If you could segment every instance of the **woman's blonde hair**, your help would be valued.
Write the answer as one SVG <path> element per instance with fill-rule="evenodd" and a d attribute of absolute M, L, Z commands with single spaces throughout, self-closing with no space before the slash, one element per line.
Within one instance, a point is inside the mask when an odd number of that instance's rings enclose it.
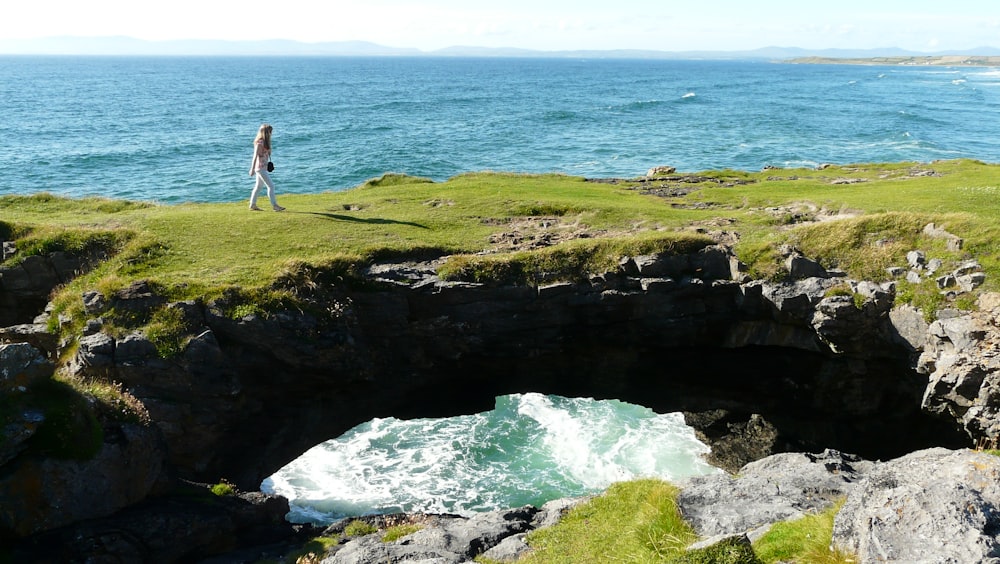
<path fill-rule="evenodd" d="M 271 141 L 272 127 L 270 124 L 264 123 L 260 127 L 254 139 L 254 144 L 262 140 L 264 146 L 267 150 L 271 150 Z"/>

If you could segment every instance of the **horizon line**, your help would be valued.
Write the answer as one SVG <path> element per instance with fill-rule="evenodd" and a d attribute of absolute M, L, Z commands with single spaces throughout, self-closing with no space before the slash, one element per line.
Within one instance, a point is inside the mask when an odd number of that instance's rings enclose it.
<path fill-rule="evenodd" d="M 283 54 L 346 56 L 371 55 L 454 56 L 463 52 L 467 53 L 518 56 L 560 56 L 586 54 L 662 56 L 675 58 L 679 55 L 722 56 L 744 55 L 762 58 L 812 56 L 835 53 L 853 53 L 852 59 L 866 54 L 873 57 L 892 56 L 932 57 L 937 56 L 1000 56 L 1000 47 L 982 46 L 965 49 L 945 49 L 933 51 L 916 51 L 892 46 L 851 48 L 839 47 L 810 48 L 771 45 L 744 49 L 698 49 L 672 50 L 630 47 L 595 49 L 568 48 L 564 49 L 542 49 L 506 46 L 453 45 L 434 49 L 388 46 L 366 40 L 331 40 L 311 42 L 293 39 L 275 38 L 255 40 L 227 39 L 174 39 L 152 40 L 123 35 L 95 36 L 60 35 L 56 36 L 15 39 L 0 39 L 0 55 L 279 55 Z M 194 51 L 194 47 L 205 47 L 210 45 L 218 47 L 212 51 Z M 71 46 L 82 48 L 87 52 L 72 52 Z M 128 50 L 141 46 L 147 47 L 139 52 Z M 282 45 L 287 49 L 273 49 Z"/>

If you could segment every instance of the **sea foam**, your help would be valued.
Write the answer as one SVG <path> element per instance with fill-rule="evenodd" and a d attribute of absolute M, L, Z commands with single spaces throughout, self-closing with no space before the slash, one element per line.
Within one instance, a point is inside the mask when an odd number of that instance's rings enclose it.
<path fill-rule="evenodd" d="M 596 493 L 614 482 L 639 477 L 656 477 L 671 480 L 718 471 L 701 459 L 709 448 L 699 442 L 680 414 L 657 414 L 646 408 L 618 401 L 600 401 L 584 398 L 567 398 L 530 393 L 498 397 L 494 411 L 455 418 L 410 420 L 376 419 L 313 448 L 263 482 L 262 490 L 288 496 L 292 508 L 289 521 L 327 523 L 342 517 L 400 511 L 468 514 L 527 504 L 540 505 L 552 499 Z"/>

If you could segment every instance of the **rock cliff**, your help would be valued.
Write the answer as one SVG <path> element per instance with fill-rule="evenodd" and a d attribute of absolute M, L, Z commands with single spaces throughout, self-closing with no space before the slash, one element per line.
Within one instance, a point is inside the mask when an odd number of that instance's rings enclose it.
<path fill-rule="evenodd" d="M 0 489 L 10 501 L 0 513 L 0 531 L 15 537 L 44 532 L 81 519 L 104 517 L 162 491 L 176 479 L 210 484 L 226 479 L 245 490 L 256 490 L 262 480 L 312 446 L 375 417 L 441 417 L 489 410 L 498 395 L 528 391 L 625 400 L 662 412 L 681 411 L 712 445 L 717 464 L 732 469 L 776 452 L 832 448 L 874 459 L 888 459 L 930 446 L 959 447 L 994 436 L 997 382 L 992 380 L 997 308 L 987 304 L 978 314 L 956 314 L 927 325 L 918 312 L 894 305 L 894 285 L 850 280 L 799 257 L 790 257 L 791 279 L 780 284 L 749 280 L 728 248 L 717 245 L 691 255 L 628 257 L 617 270 L 576 282 L 534 287 L 496 286 L 438 280 L 431 264 L 375 265 L 358 285 L 320 274 L 296 289 L 309 308 L 234 318 L 228 301 L 172 303 L 187 329 L 182 352 L 163 359 L 150 339 L 140 332 L 117 336 L 102 331 L 102 315 L 113 309 L 143 311 L 166 302 L 142 281 L 113 295 L 81 295 L 90 318 L 67 367 L 73 378 L 117 381 L 146 407 L 151 422 L 143 427 L 105 422 L 103 453 L 73 468 L 63 461 L 57 465 L 77 477 L 118 465 L 126 468 L 111 480 L 84 481 L 110 491 L 129 482 L 131 494 L 103 504 L 90 504 L 77 488 L 45 485 L 49 500 L 26 495 L 25 476 L 39 472 L 40 458 L 20 448 L 31 440 L 32 412 L 6 422 L 0 453 Z M 46 295 L 59 279 L 38 280 L 0 268 L 0 318 L 10 325 L 0 336 L 9 342 L 33 345 L 4 345 L 6 393 L 32 393 L 22 378 L 61 352 L 45 330 L 37 298 L 30 318 L 19 295 Z"/>

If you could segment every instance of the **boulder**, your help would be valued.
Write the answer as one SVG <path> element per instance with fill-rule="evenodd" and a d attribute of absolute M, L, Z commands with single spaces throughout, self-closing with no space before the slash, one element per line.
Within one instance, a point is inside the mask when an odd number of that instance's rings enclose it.
<path fill-rule="evenodd" d="M 123 365 L 133 365 L 157 357 L 157 350 L 154 344 L 144 335 L 138 332 L 133 332 L 123 337 L 116 342 L 114 351 L 115 359 L 115 363 Z"/>
<path fill-rule="evenodd" d="M 442 564 L 457 564 L 468 561 L 499 545 L 504 539 L 527 532 L 533 528 L 533 517 L 540 511 L 535 507 L 526 506 L 515 509 L 477 514 L 469 518 L 444 518 L 432 520 L 432 525 L 392 542 L 382 542 L 381 535 L 373 534 L 349 541 L 332 556 L 323 560 L 323 564 L 366 564 L 372 562 L 432 562 Z"/>
<path fill-rule="evenodd" d="M 833 351 L 840 353 L 850 353 L 859 357 L 873 357 L 883 355 L 886 351 L 878 347 L 871 347 L 872 342 L 892 342 L 888 319 L 893 300 L 893 294 L 874 283 L 863 281 L 853 284 L 854 296 L 836 295 L 824 297 L 816 305 L 811 324 L 818 337 Z M 855 302 L 856 296 L 864 299 L 860 306 Z"/>
<path fill-rule="evenodd" d="M 149 313 L 158 307 L 165 305 L 168 300 L 157 294 L 153 286 L 147 280 L 140 280 L 132 283 L 128 286 L 116 292 L 109 301 L 108 305 L 117 310 L 124 311 Z"/>
<path fill-rule="evenodd" d="M 950 251 L 956 252 L 961 250 L 964 244 L 964 240 L 948 232 L 942 228 L 938 227 L 933 223 L 929 223 L 924 227 L 923 232 L 926 235 L 933 238 L 944 239 L 946 240 L 947 249 Z"/>
<path fill-rule="evenodd" d="M 923 350 L 929 326 L 921 311 L 910 305 L 905 304 L 894 307 L 889 313 L 889 318 L 892 328 L 892 333 L 895 337 L 897 342 L 905 345 L 911 351 L 918 352 Z"/>
<path fill-rule="evenodd" d="M 53 458 L 19 457 L 5 465 L 0 480 L 0 499 L 5 500 L 0 514 L 0 537 L 5 530 L 23 536 L 50 530 L 79 521 L 108 516 L 147 497 L 159 480 L 164 467 L 165 447 L 156 428 L 137 424 L 124 424 L 104 429 L 104 441 L 98 452 L 87 460 Z"/>
<path fill-rule="evenodd" d="M 39 255 L 33 255 L 25 258 L 19 267 L 25 272 L 30 283 L 31 287 L 46 287 L 53 288 L 62 282 L 55 268 L 47 258 Z"/>
<path fill-rule="evenodd" d="M 833 543 L 857 555 L 860 562 L 964 562 L 1000 563 L 1000 457 L 967 450 L 954 451 L 937 448 L 917 452 L 876 466 L 856 486 L 835 518 Z"/>
<path fill-rule="evenodd" d="M 774 454 L 791 450 L 790 446 L 782 441 L 778 429 L 759 414 L 754 414 L 744 417 L 721 409 L 702 412 L 684 412 L 685 424 L 694 428 L 699 440 L 709 445 L 711 450 L 705 457 L 706 461 L 715 466 L 729 472 L 736 473 L 747 464 Z"/>
<path fill-rule="evenodd" d="M 494 547 L 483 553 L 483 557 L 489 560 L 504 563 L 517 561 L 524 555 L 531 551 L 531 547 L 525 541 L 527 534 L 521 533 L 506 538 Z"/>
<path fill-rule="evenodd" d="M 19 324 L 6 327 L 0 327 L 0 342 L 17 343 L 26 343 L 45 353 L 48 357 L 53 357 L 56 355 L 58 346 L 58 339 L 57 335 L 48 330 L 46 325 L 39 323 L 32 323 L 30 324 Z"/>
<path fill-rule="evenodd" d="M 687 255 L 642 255 L 633 258 L 635 269 L 641 277 L 649 278 L 662 277 L 679 278 L 690 271 L 690 257 Z"/>
<path fill-rule="evenodd" d="M 790 453 L 779 454 L 745 465 L 736 476 L 720 474 L 690 478 L 680 484 L 682 489 L 678 497 L 678 508 L 700 537 L 747 534 L 753 539 L 759 537 L 774 523 L 799 517 L 810 511 L 821 511 L 851 492 L 861 478 L 872 468 L 873 464 L 858 457 L 827 449 L 820 454 Z"/>
<path fill-rule="evenodd" d="M 923 251 L 915 250 L 907 253 L 906 258 L 911 269 L 919 270 L 922 269 L 926 262 L 926 255 Z"/>
<path fill-rule="evenodd" d="M 78 341 L 78 351 L 71 363 L 74 367 L 85 367 L 89 370 L 98 369 L 110 369 L 114 364 L 115 339 L 106 333 L 101 332 L 82 337 Z"/>
<path fill-rule="evenodd" d="M 676 172 L 676 167 L 663 165 L 650 168 L 646 174 L 647 177 L 662 176 L 668 175 L 672 174 Z"/>
<path fill-rule="evenodd" d="M 36 383 L 50 378 L 54 371 L 54 365 L 39 350 L 27 343 L 14 343 L 10 344 L 0 344 L 0 393 L 6 393 L 19 389 L 29 388 Z"/>
<path fill-rule="evenodd" d="M 17 247 L 16 242 L 12 241 L 3 241 L 0 247 L 0 261 L 5 261 L 9 258 L 13 257 L 17 252 Z"/>
<path fill-rule="evenodd" d="M 763 285 L 763 296 L 780 315 L 780 319 L 805 321 L 812 318 L 815 305 L 822 301 L 827 290 L 834 285 L 842 283 L 837 281 L 824 278 L 813 277 L 785 283 Z"/>
<path fill-rule="evenodd" d="M 546 502 L 534 516 L 532 520 L 532 528 L 543 528 L 552 526 L 556 524 L 571 510 L 577 506 L 591 499 L 591 497 L 579 497 L 575 498 L 562 498 Z"/>
<path fill-rule="evenodd" d="M 728 280 L 732 279 L 732 271 L 731 258 L 733 258 L 732 252 L 726 247 L 721 245 L 713 245 L 702 249 L 698 252 L 691 256 L 691 266 L 694 271 L 694 276 L 703 280 Z"/>
<path fill-rule="evenodd" d="M 28 442 L 36 433 L 39 427 L 45 420 L 45 413 L 33 405 L 36 403 L 32 401 L 33 386 L 49 379 L 54 372 L 55 366 L 32 346 L 24 343 L 0 345 L 0 395 L 5 397 L 5 409 L 11 410 L 4 413 L 0 430 L 0 466 L 7 464 L 27 448 Z"/>
<path fill-rule="evenodd" d="M 104 312 L 107 307 L 107 301 L 105 297 L 102 293 L 95 290 L 91 290 L 83 293 L 82 296 L 84 311 L 89 315 L 98 315 Z"/>
<path fill-rule="evenodd" d="M 792 254 L 785 260 L 785 266 L 789 274 L 789 277 L 794 280 L 813 277 L 824 278 L 828 277 L 827 271 L 817 262 L 798 254 Z"/>

